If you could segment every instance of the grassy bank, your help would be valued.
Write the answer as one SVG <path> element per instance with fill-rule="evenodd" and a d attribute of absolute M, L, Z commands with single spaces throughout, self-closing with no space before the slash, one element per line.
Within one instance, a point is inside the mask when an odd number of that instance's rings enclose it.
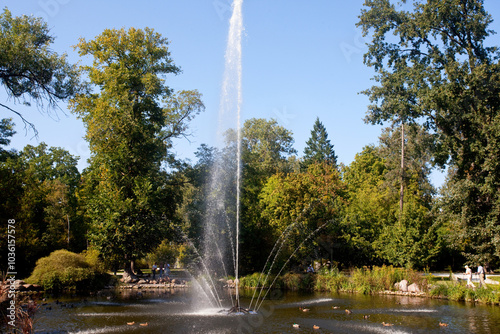
<path fill-rule="evenodd" d="M 403 280 L 407 280 L 409 285 L 415 283 L 424 295 L 434 298 L 444 298 L 457 301 L 469 301 L 496 304 L 500 304 L 500 289 L 492 286 L 485 288 L 468 289 L 463 283 L 444 280 L 436 278 L 429 274 L 425 275 L 418 271 L 390 266 L 368 268 L 358 268 L 347 271 L 340 271 L 335 268 L 331 270 L 322 270 L 315 274 L 305 273 L 288 273 L 277 278 L 270 276 L 267 280 L 259 272 L 240 278 L 240 286 L 244 288 L 269 287 L 285 289 L 299 291 L 344 292 L 354 293 L 371 294 L 397 291 L 395 284 Z"/>

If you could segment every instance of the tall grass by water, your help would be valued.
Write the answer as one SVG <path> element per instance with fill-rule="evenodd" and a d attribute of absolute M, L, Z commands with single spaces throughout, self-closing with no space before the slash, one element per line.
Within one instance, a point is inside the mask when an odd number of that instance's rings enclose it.
<path fill-rule="evenodd" d="M 500 289 L 494 286 L 489 286 L 485 288 L 469 288 L 459 282 L 445 281 L 439 281 L 430 274 L 423 275 L 423 273 L 410 269 L 388 266 L 374 267 L 370 268 L 366 267 L 341 271 L 337 268 L 323 269 L 316 273 L 288 273 L 277 278 L 271 277 L 263 284 L 260 272 L 240 278 L 240 287 L 252 288 L 261 287 L 269 288 L 274 280 L 273 288 L 279 288 L 288 290 L 301 291 L 340 292 L 371 294 L 397 291 L 395 284 L 407 279 L 409 285 L 415 283 L 426 296 L 433 298 L 443 298 L 458 301 L 478 302 L 492 304 L 500 304 Z"/>

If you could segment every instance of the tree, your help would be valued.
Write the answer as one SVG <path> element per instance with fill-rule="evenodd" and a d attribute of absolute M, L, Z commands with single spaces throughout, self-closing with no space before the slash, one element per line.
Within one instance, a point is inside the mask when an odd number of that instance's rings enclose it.
<path fill-rule="evenodd" d="M 242 170 L 241 201 L 241 223 L 240 242 L 245 251 L 240 262 L 243 272 L 253 272 L 261 270 L 268 249 L 267 245 L 274 242 L 264 229 L 260 228 L 261 223 L 260 216 L 259 195 L 268 178 L 277 173 L 291 172 L 292 167 L 288 158 L 297 152 L 293 147 L 293 137 L 291 132 L 278 124 L 274 119 L 269 120 L 252 118 L 244 122 L 241 132 L 241 158 Z M 236 161 L 236 131 L 231 130 L 226 133 L 227 148 L 224 154 L 229 161 Z M 223 169 L 233 168 L 231 164 L 224 164 Z"/>
<path fill-rule="evenodd" d="M 464 252 L 470 260 L 494 261 L 500 258 L 500 241 L 493 236 L 500 234 L 500 196 L 497 190 L 500 186 L 500 131 L 500 79 L 499 48 L 485 46 L 485 39 L 494 32 L 487 28 L 492 21 L 481 0 L 413 1 L 413 10 L 408 10 L 408 5 L 401 3 L 399 8 L 388 0 L 366 0 L 358 25 L 362 27 L 365 35 L 371 34 L 372 38 L 364 63 L 377 71 L 375 79 L 379 84 L 365 91 L 373 104 L 368 107 L 367 121 L 374 123 L 393 122 L 406 123 L 423 123 L 434 135 L 435 145 L 434 162 L 440 165 L 449 163 L 454 171 L 451 181 L 461 190 L 449 192 L 453 196 L 458 195 L 450 203 L 461 204 L 443 207 L 444 211 L 460 219 L 450 223 L 460 223 L 461 239 L 471 244 Z"/>
<path fill-rule="evenodd" d="M 0 17 L 0 54 L 0 80 L 6 91 L 8 97 L 13 99 L 14 103 L 22 103 L 28 105 L 32 102 L 36 103 L 38 107 L 48 110 L 56 109 L 59 101 L 67 100 L 79 89 L 79 74 L 75 66 L 68 63 L 65 55 L 59 55 L 50 49 L 51 45 L 54 41 L 54 37 L 50 36 L 48 26 L 42 19 L 29 16 L 13 17 L 10 11 L 6 7 Z M 25 125 L 33 130 L 37 134 L 35 126 L 26 119 L 20 112 L 9 106 L 0 103 L 0 106 L 14 113 L 21 118 Z"/>
<path fill-rule="evenodd" d="M 195 91 L 180 91 L 174 94 L 173 90 L 165 84 L 164 75 L 180 73 L 180 68 L 176 66 L 170 56 L 167 40 L 150 28 L 142 29 L 117 30 L 108 29 L 91 41 L 81 39 L 77 46 L 80 56 L 93 56 L 93 66 L 83 66 L 82 70 L 89 78 L 88 86 L 94 89 L 77 95 L 70 101 L 70 107 L 85 124 L 87 131 L 86 137 L 91 151 L 90 165 L 84 174 L 85 187 L 81 190 L 80 199 L 85 206 L 85 214 L 91 225 L 90 240 L 105 258 L 112 259 L 119 257 L 125 264 L 125 272 L 133 276 L 133 262 L 152 250 L 165 238 L 166 227 L 173 217 L 180 199 L 180 192 L 175 180 L 162 167 L 172 155 L 167 151 L 171 146 L 171 139 L 185 134 L 188 122 L 204 108 L 199 93 Z"/>
<path fill-rule="evenodd" d="M 307 145 L 304 150 L 303 167 L 307 168 L 311 164 L 317 162 L 321 162 L 325 161 L 335 166 L 337 165 L 337 156 L 335 155 L 334 146 L 330 143 L 326 129 L 320 121 L 318 116 L 311 132 L 311 136 L 306 143 Z"/>
<path fill-rule="evenodd" d="M 42 143 L 36 147 L 28 145 L 20 152 L 12 155 L 0 163 L 0 216 L 16 220 L 16 253 L 24 262 L 19 271 L 20 275 L 28 274 L 33 268 L 38 258 L 58 249 L 65 248 L 81 251 L 85 245 L 83 238 L 85 234 L 83 223 L 77 214 L 75 192 L 80 179 L 80 175 L 77 168 L 77 159 L 62 148 L 49 147 Z M 68 230 L 68 220 L 71 220 L 71 230 Z M 4 232 L 6 226 L 1 226 Z M 70 239 L 68 244 L 68 235 Z"/>
<path fill-rule="evenodd" d="M 7 151 L 1 146 L 8 146 L 10 143 L 10 137 L 11 137 L 16 133 L 14 130 L 14 123 L 12 122 L 12 118 L 5 118 L 0 120 L 0 161 L 3 161 L 13 153 L 12 151 Z"/>
<path fill-rule="evenodd" d="M 345 188 L 340 178 L 339 173 L 333 165 L 324 161 L 310 164 L 306 171 L 286 174 L 282 173 L 275 174 L 268 179 L 259 196 L 262 213 L 260 218 L 269 225 L 261 224 L 268 234 L 273 236 L 274 241 L 279 240 L 281 233 L 285 234 L 287 247 L 289 247 L 288 256 L 302 243 L 310 236 L 312 241 L 303 245 L 301 251 L 297 253 L 297 257 L 303 259 L 311 254 L 311 249 L 315 254 L 315 259 L 332 257 L 338 260 L 337 254 L 334 254 L 332 245 L 341 239 L 339 231 L 340 212 L 345 200 L 346 194 Z M 319 227 L 323 227 L 321 233 L 313 234 Z"/>
<path fill-rule="evenodd" d="M 362 152 L 356 154 L 354 161 L 348 166 L 344 167 L 342 171 L 343 180 L 347 188 L 348 202 L 343 213 L 344 243 L 343 248 L 344 258 L 349 266 L 376 264 L 381 262 L 376 252 L 375 243 L 384 227 L 394 225 L 395 212 L 393 204 L 397 197 L 386 184 L 387 166 L 378 149 L 374 145 L 363 147 Z"/>
<path fill-rule="evenodd" d="M 400 213 L 398 187 L 393 186 L 400 183 L 399 151 L 400 129 L 393 130 L 387 129 L 382 136 L 380 147 L 367 146 L 343 171 L 344 181 L 348 189 L 349 201 L 345 208 L 343 224 L 347 257 L 351 261 L 350 265 L 365 265 L 377 263 L 389 263 L 394 265 L 421 268 L 431 265 L 441 250 L 443 243 L 439 233 L 440 224 L 436 223 L 432 212 L 433 198 L 433 189 L 427 178 L 426 169 L 426 153 L 419 151 L 426 138 L 415 128 L 408 133 L 407 167 L 405 174 L 405 190 L 404 199 L 406 204 Z"/>
<path fill-rule="evenodd" d="M 435 190 L 429 180 L 432 168 L 433 138 L 420 124 L 412 124 L 404 126 L 402 124 L 398 127 L 391 127 L 384 129 L 380 139 L 379 151 L 385 162 L 387 168 L 387 172 L 385 176 L 386 184 L 390 191 L 397 189 L 398 185 L 408 188 L 410 180 L 416 182 L 425 201 L 430 207 Z M 404 209 L 400 207 L 401 214 Z M 401 144 L 401 138 L 405 138 Z"/>

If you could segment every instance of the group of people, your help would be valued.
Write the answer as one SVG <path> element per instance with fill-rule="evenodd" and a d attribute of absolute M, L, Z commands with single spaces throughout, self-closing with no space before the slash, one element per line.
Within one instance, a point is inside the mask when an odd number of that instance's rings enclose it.
<path fill-rule="evenodd" d="M 154 263 L 152 267 L 152 278 L 155 279 L 157 269 L 158 271 L 159 269 L 159 279 L 163 278 L 164 277 L 168 278 L 170 275 L 170 265 L 167 263 L 162 266 L 158 266 L 157 263 Z"/>
<path fill-rule="evenodd" d="M 479 286 L 480 288 L 485 286 L 486 272 L 483 266 L 479 265 L 477 268 L 477 272 L 476 273 L 479 277 Z M 470 287 L 475 288 L 474 284 L 472 282 L 473 273 L 471 268 L 467 265 L 465 265 L 465 269 L 466 269 L 465 273 L 467 278 L 467 286 Z"/>

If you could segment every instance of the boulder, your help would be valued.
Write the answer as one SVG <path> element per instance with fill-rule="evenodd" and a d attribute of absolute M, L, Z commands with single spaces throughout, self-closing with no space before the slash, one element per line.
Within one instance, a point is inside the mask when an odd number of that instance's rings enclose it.
<path fill-rule="evenodd" d="M 396 287 L 398 291 L 407 292 L 408 292 L 408 282 L 407 280 L 403 280 L 398 283 L 395 284 L 397 284 Z"/>
<path fill-rule="evenodd" d="M 407 288 L 408 292 L 415 293 L 420 293 L 421 291 L 417 284 L 414 283 L 410 285 Z"/>

